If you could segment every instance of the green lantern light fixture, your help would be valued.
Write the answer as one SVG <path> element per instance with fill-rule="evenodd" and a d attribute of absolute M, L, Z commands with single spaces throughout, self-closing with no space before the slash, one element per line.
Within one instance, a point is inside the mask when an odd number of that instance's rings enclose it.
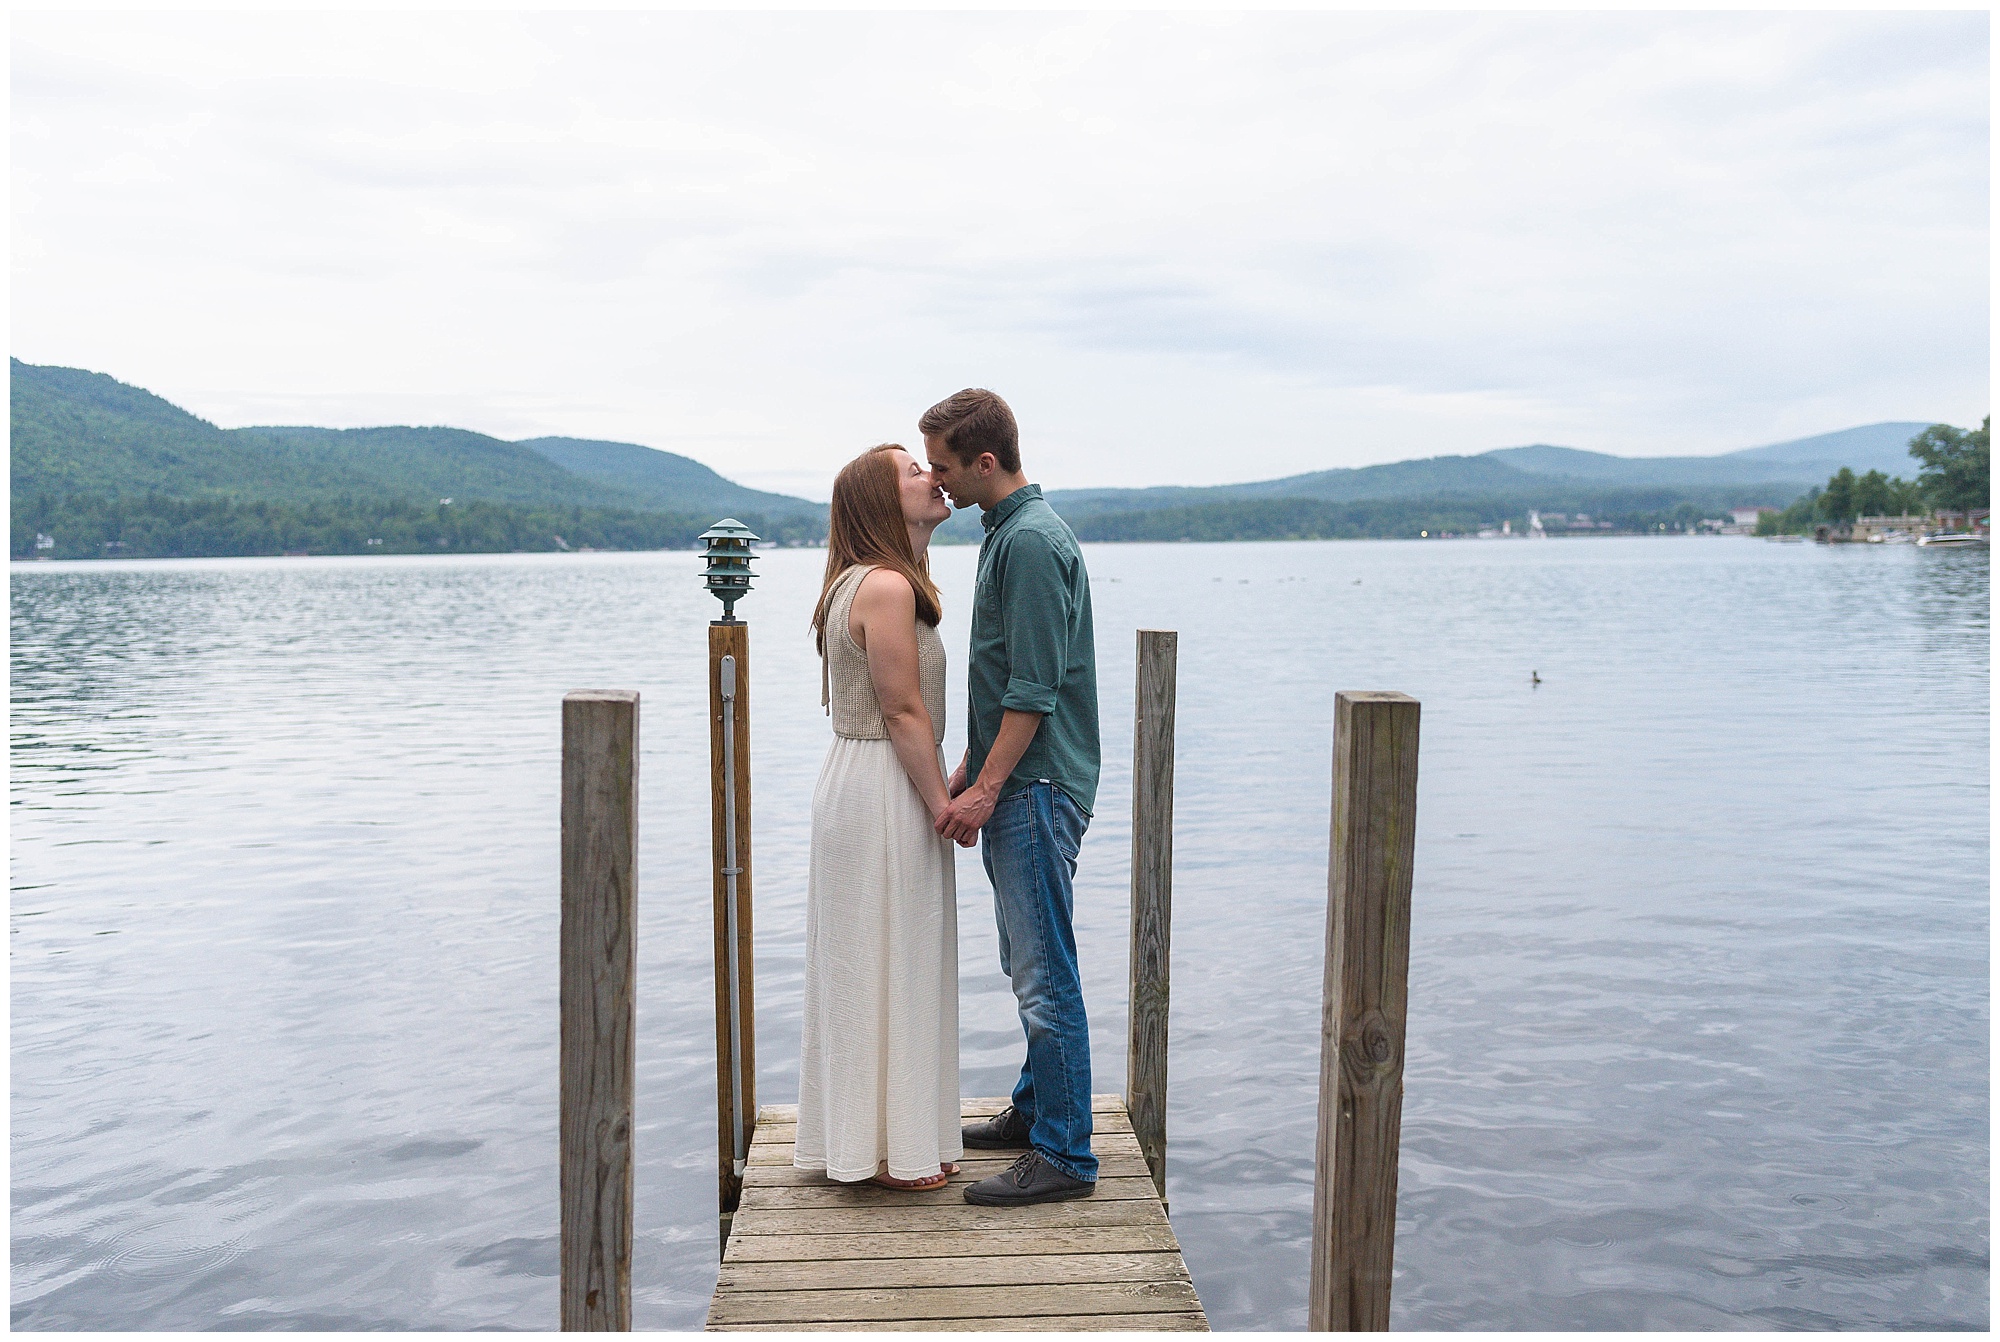
<path fill-rule="evenodd" d="M 761 539 L 736 519 L 724 518 L 699 537 L 708 544 L 703 553 L 706 563 L 704 578 L 707 589 L 725 605 L 722 623 L 737 623 L 733 614 L 734 603 L 749 592 L 751 585 L 751 543 Z"/>

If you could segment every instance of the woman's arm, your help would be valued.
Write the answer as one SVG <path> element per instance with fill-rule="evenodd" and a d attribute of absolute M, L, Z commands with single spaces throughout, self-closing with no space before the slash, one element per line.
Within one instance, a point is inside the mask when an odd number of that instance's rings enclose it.
<path fill-rule="evenodd" d="M 850 631 L 867 655 L 871 678 L 888 733 L 903 768 L 934 818 L 946 808 L 950 800 L 939 762 L 932 722 L 921 693 L 914 592 L 908 580 L 892 569 L 876 568 L 864 578 L 851 606 Z"/>

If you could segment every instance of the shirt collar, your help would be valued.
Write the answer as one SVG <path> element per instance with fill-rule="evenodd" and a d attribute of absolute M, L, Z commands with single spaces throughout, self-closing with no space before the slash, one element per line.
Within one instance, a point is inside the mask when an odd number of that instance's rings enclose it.
<path fill-rule="evenodd" d="M 1042 491 L 1039 485 L 1029 484 L 1013 492 L 992 507 L 983 511 L 981 518 L 984 529 L 989 533 L 995 530 L 1030 500 L 1042 498 Z"/>

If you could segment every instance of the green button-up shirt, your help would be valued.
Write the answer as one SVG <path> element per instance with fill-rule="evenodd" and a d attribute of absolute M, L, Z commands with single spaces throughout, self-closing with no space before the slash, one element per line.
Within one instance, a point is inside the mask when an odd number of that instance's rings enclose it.
<path fill-rule="evenodd" d="M 1092 811 L 1101 768 L 1093 630 L 1089 580 L 1076 537 L 1045 500 L 1039 486 L 1029 484 L 981 514 L 986 533 L 980 549 L 970 636 L 967 777 L 977 780 L 1008 708 L 1044 715 L 1030 746 L 1000 791 L 1003 798 L 1042 780 L 1057 784 L 1086 814 Z"/>

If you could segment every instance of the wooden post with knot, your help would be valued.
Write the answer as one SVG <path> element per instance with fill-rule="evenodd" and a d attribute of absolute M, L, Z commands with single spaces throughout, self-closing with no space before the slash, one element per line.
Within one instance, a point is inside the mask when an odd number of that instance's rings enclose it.
<path fill-rule="evenodd" d="M 1328 909 L 1323 996 L 1321 1059 L 1308 1326 L 1314 1331 L 1381 1331 L 1389 1329 L 1405 1045 L 1418 755 L 1419 702 L 1406 695 L 1388 692 L 1342 692 L 1336 698 Z"/>

